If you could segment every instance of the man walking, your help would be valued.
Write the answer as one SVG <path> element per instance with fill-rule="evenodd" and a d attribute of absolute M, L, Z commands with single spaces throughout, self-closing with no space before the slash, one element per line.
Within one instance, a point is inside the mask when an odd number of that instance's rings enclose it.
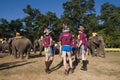
<path fill-rule="evenodd" d="M 82 55 L 82 64 L 83 64 L 81 68 L 81 70 L 87 71 L 87 67 L 88 61 L 86 56 L 87 50 L 87 37 L 85 33 L 84 32 L 84 26 L 79 26 L 79 30 L 78 28 L 79 32 L 79 36 L 81 36 L 79 38 L 78 47 L 80 47 Z"/>
<path fill-rule="evenodd" d="M 45 61 L 45 65 L 46 67 L 45 71 L 46 73 L 50 73 L 50 69 L 49 68 L 51 65 L 53 61 L 54 55 L 52 53 L 52 48 L 51 50 L 52 43 L 53 39 L 52 41 L 52 36 L 50 35 L 51 31 L 48 29 L 46 29 L 45 34 L 43 41 L 44 50 L 45 54 L 45 59 L 46 57 Z"/>
<path fill-rule="evenodd" d="M 67 56 L 68 57 L 70 68 L 70 72 L 73 73 L 73 68 L 72 61 L 71 48 L 72 35 L 69 31 L 68 25 L 67 27 L 64 23 L 63 26 L 63 33 L 59 36 L 59 40 L 62 47 L 61 46 L 62 54 L 63 64 L 65 69 L 65 73 L 64 71 L 65 75 L 68 75 L 69 71 L 66 60 L 67 60 Z"/>

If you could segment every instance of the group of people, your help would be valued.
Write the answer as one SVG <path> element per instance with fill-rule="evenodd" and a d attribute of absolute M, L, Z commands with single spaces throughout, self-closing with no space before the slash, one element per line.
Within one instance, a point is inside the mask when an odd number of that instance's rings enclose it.
<path fill-rule="evenodd" d="M 88 62 L 86 55 L 87 49 L 87 37 L 85 33 L 84 32 L 85 27 L 83 26 L 79 26 L 78 30 L 79 34 L 78 36 L 79 36 L 77 40 L 75 37 L 70 31 L 69 27 L 65 24 L 61 25 L 63 26 L 63 30 L 59 37 L 59 45 L 61 49 L 61 54 L 62 52 L 61 56 L 63 61 L 64 69 L 65 70 L 64 73 L 66 75 L 70 74 L 68 73 L 73 73 L 74 71 L 73 67 L 72 54 L 75 54 L 75 60 L 77 60 L 76 50 L 79 49 L 81 50 L 82 56 L 81 54 L 82 58 L 82 64 L 83 64 L 81 68 L 81 70 L 87 71 L 85 70 L 87 70 L 87 66 Z M 51 47 L 52 45 L 53 39 L 50 33 L 52 32 L 48 29 L 45 29 L 44 31 L 45 35 L 43 39 L 43 43 L 45 55 L 45 67 L 46 65 L 45 71 L 46 73 L 50 73 L 50 67 L 54 59 L 54 53 L 53 55 Z M 68 60 L 69 63 L 67 63 Z M 69 64 L 69 67 L 68 65 Z"/>
<path fill-rule="evenodd" d="M 77 61 L 78 54 L 77 56 L 76 52 L 77 54 L 77 49 L 80 49 L 81 50 L 82 62 L 83 66 L 82 64 L 81 70 L 82 70 L 86 71 L 87 69 L 87 67 L 88 61 L 86 57 L 87 47 L 87 37 L 85 33 L 84 32 L 85 27 L 83 26 L 79 26 L 78 30 L 79 34 L 78 35 L 78 39 L 76 39 L 74 34 L 71 33 L 69 27 L 65 24 L 62 25 L 63 29 L 62 32 L 59 37 L 59 43 L 60 49 L 62 54 L 61 55 L 64 67 L 64 74 L 67 75 L 70 73 L 73 73 L 74 71 L 73 66 L 72 55 L 75 55 L 75 60 Z M 53 47 L 54 42 L 51 34 L 49 34 L 53 31 L 49 30 L 51 29 L 45 28 L 44 32 L 45 34 L 43 38 L 42 36 L 43 41 L 42 42 L 43 48 L 44 46 L 45 60 L 45 68 L 46 66 L 45 71 L 46 73 L 50 73 L 50 67 L 54 59 L 53 49 L 54 45 Z M 19 34 L 17 31 L 15 39 L 16 38 L 21 38 L 20 33 Z M 1 42 L 3 42 L 5 41 L 0 39 Z M 68 65 L 69 63 L 69 67 Z"/>

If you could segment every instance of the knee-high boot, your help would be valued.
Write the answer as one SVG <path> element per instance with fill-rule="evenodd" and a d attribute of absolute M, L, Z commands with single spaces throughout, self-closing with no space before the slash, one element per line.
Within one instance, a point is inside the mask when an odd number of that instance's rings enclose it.
<path fill-rule="evenodd" d="M 81 70 L 86 71 L 87 71 L 87 64 L 89 63 L 88 60 L 83 60 L 82 62 L 83 66 L 82 64 Z"/>
<path fill-rule="evenodd" d="M 49 71 L 49 62 L 47 61 L 45 61 L 45 67 L 46 65 L 45 72 L 48 73 Z"/>
<path fill-rule="evenodd" d="M 51 59 L 48 63 L 48 69 L 51 70 L 49 68 L 51 65 L 53 61 Z"/>
<path fill-rule="evenodd" d="M 45 71 L 46 73 L 50 73 L 50 69 L 49 69 L 53 61 L 51 60 L 49 61 L 45 61 L 46 68 Z"/>

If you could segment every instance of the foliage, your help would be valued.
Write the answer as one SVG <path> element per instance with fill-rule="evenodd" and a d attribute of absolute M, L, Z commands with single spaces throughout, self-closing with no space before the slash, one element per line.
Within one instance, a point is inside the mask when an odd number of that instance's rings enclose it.
<path fill-rule="evenodd" d="M 58 41 L 59 35 L 60 35 L 62 31 L 62 27 L 61 27 L 63 23 L 67 24 L 70 28 L 70 30 L 76 37 L 78 33 L 77 28 L 81 25 L 85 26 L 85 31 L 89 37 L 90 35 L 91 37 L 91 33 L 94 31 L 98 32 L 99 35 L 103 36 L 106 46 L 107 47 L 120 47 L 120 11 L 120 7 L 114 5 L 109 3 L 104 3 L 101 7 L 101 11 L 99 15 L 96 15 L 94 5 L 95 7 L 95 3 L 94 0 L 68 0 L 62 5 L 64 10 L 64 11 L 61 17 L 59 18 L 55 15 L 57 14 L 49 11 L 44 14 L 42 14 L 40 10 L 35 8 L 32 8 L 31 5 L 27 5 L 23 10 L 24 13 L 27 14 L 24 18 L 20 19 L 12 20 L 9 22 L 5 19 L 0 19 L 0 38 L 8 37 L 6 38 L 12 37 L 14 36 L 16 32 L 18 32 L 22 35 L 28 37 L 32 42 L 39 37 L 44 35 L 43 31 L 46 27 L 50 28 L 53 32 L 52 35 L 54 40 L 57 41 Z"/>
<path fill-rule="evenodd" d="M 119 43 L 120 45 L 119 40 L 120 42 L 120 34 L 119 36 L 120 32 L 120 7 L 118 7 L 112 4 L 106 3 L 104 3 L 101 7 L 101 13 L 100 18 L 104 23 L 102 25 L 104 28 L 104 35 L 107 35 L 105 37 L 106 41 L 105 42 L 108 46 L 109 47 L 120 47 Z"/>

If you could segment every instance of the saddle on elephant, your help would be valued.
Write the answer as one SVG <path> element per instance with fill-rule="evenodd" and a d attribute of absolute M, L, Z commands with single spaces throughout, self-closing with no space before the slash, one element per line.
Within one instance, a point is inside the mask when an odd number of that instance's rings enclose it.
<path fill-rule="evenodd" d="M 23 38 L 23 36 L 16 36 L 15 39 L 19 39 Z"/>
<path fill-rule="evenodd" d="M 16 39 L 20 39 L 24 37 L 19 34 L 21 33 L 16 32 L 15 40 Z"/>

